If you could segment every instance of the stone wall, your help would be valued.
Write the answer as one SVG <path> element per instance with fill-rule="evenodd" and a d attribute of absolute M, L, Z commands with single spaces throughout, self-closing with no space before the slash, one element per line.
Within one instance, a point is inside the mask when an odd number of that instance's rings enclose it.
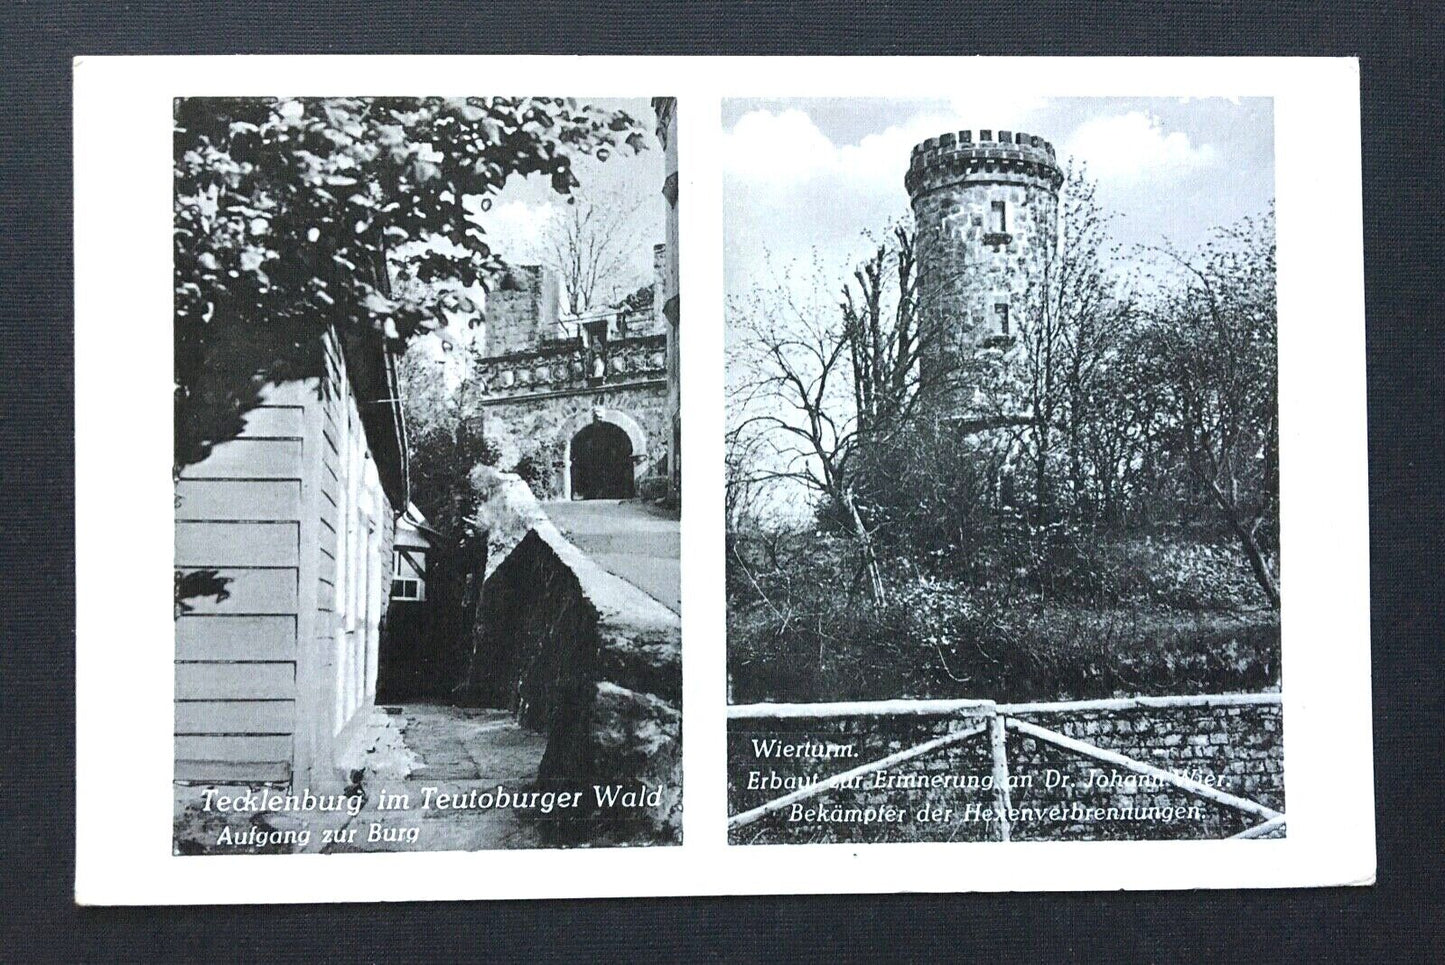
<path fill-rule="evenodd" d="M 485 581 L 476 627 L 476 655 L 469 688 L 482 703 L 514 710 L 523 724 L 547 734 L 548 744 L 538 772 L 538 785 L 566 791 L 582 791 L 584 806 L 579 820 L 555 823 L 542 830 L 561 839 L 597 840 L 598 834 L 619 843 L 677 842 L 681 836 L 681 679 L 679 617 L 630 584 L 600 568 L 561 536 L 549 521 L 536 523 Z M 593 786 L 644 792 L 641 806 L 600 807 L 596 804 Z"/>
<path fill-rule="evenodd" d="M 668 339 L 667 346 L 668 412 L 670 420 L 669 467 L 671 497 L 680 500 L 681 481 L 680 358 L 679 218 L 678 119 L 676 97 L 662 97 L 652 99 L 657 119 L 657 135 L 666 150 L 666 172 L 662 192 L 667 203 L 666 216 L 666 241 L 660 252 L 662 259 L 657 277 L 655 302 L 661 306 L 661 312 L 667 323 Z"/>
<path fill-rule="evenodd" d="M 568 493 L 567 477 L 571 439 L 582 426 L 594 419 L 634 424 L 640 431 L 641 452 L 638 438 L 633 439 L 634 472 L 638 481 L 657 474 L 666 453 L 669 423 L 666 411 L 666 386 L 663 380 L 634 385 L 620 384 L 593 390 L 507 398 L 487 403 L 485 418 L 498 420 L 517 443 L 519 452 L 532 461 L 539 473 L 533 484 L 542 498 L 556 498 Z"/>
<path fill-rule="evenodd" d="M 1031 812 L 1012 824 L 1012 840 L 1194 839 L 1227 837 L 1263 822 L 1261 818 L 1009 730 L 1006 737 L 1011 806 Z M 996 840 L 997 827 L 980 812 L 994 806 L 990 744 L 986 732 L 896 766 L 881 781 L 871 775 L 802 803 L 804 812 L 824 806 L 832 812 L 811 816 L 786 810 L 731 832 L 734 844 L 818 841 Z M 1281 812 L 1285 810 L 1280 706 L 1276 704 L 1022 714 L 1017 718 L 1205 783 Z M 750 719 L 732 721 L 729 730 L 730 814 L 748 810 L 808 783 L 887 756 L 967 725 L 971 721 L 943 716 L 843 718 L 821 721 Z M 759 756 L 754 741 L 770 742 L 815 752 L 803 757 Z M 851 807 L 875 808 L 877 820 L 865 824 L 842 812 Z M 1175 809 L 1173 816 L 1130 817 L 1128 808 Z M 894 808 L 901 820 L 883 820 L 887 808 Z M 917 779 L 942 786 L 916 787 Z"/>
<path fill-rule="evenodd" d="M 489 577 L 531 529 L 548 520 L 529 486 L 515 473 L 501 472 L 489 466 L 478 466 L 472 472 L 469 479 L 474 497 L 475 510 L 472 517 L 488 537 L 487 555 L 484 577 Z"/>
<path fill-rule="evenodd" d="M 646 331 L 655 324 L 653 314 L 638 317 L 637 327 L 644 330 L 628 336 L 613 338 L 604 344 L 587 347 L 579 337 L 553 339 L 529 350 L 485 357 L 479 361 L 474 376 L 481 391 L 490 399 L 522 399 L 543 395 L 573 392 L 605 391 L 630 384 L 665 380 L 665 334 Z"/>
<path fill-rule="evenodd" d="M 510 269 L 493 291 L 487 293 L 485 303 L 484 354 L 491 356 L 530 351 L 544 338 L 556 335 L 558 315 L 558 284 L 554 274 L 539 266 L 519 266 Z"/>
<path fill-rule="evenodd" d="M 500 286 L 487 296 L 485 340 L 471 373 L 487 420 L 515 442 L 530 482 L 543 498 L 570 497 L 570 442 L 588 421 L 609 421 L 624 429 L 632 441 L 634 478 L 641 492 L 648 477 L 664 477 L 676 421 L 675 365 L 669 356 L 676 343 L 667 319 L 657 309 L 656 289 L 652 306 L 630 313 L 619 309 L 615 318 L 594 320 L 579 327 L 577 320 L 558 324 L 556 279 L 552 272 L 536 265 L 511 268 Z"/>

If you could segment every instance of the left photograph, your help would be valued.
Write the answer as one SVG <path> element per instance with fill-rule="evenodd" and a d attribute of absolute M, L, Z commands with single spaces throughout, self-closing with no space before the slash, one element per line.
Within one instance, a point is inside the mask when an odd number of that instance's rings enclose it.
<path fill-rule="evenodd" d="M 482 97 L 179 98 L 174 101 L 175 854 L 269 854 L 670 845 L 681 843 L 680 467 L 677 102 L 675 98 Z"/>

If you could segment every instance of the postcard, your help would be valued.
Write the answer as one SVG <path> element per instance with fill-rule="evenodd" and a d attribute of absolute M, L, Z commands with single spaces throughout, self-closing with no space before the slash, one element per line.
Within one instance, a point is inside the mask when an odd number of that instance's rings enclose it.
<path fill-rule="evenodd" d="M 1334 59 L 464 57 L 76 58 L 77 900 L 86 904 L 254 903 L 716 894 L 1368 885 L 1375 873 L 1371 751 L 1358 63 Z"/>

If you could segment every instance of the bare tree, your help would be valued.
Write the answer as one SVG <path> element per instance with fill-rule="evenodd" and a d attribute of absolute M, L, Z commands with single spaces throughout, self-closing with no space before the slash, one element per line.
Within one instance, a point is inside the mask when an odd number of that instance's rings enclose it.
<path fill-rule="evenodd" d="M 1102 421 L 1107 366 L 1117 359 L 1129 327 L 1133 307 L 1110 270 L 1117 260 L 1118 248 L 1109 235 L 1109 217 L 1096 202 L 1096 186 L 1084 169 L 1070 168 L 1063 195 L 1061 219 L 1062 237 L 1047 298 L 1055 304 L 1054 313 L 1061 317 L 1060 336 L 1064 443 L 1067 456 L 1070 495 L 1075 508 L 1097 512 L 1099 500 L 1093 490 L 1086 454 L 1086 436 L 1091 427 Z"/>
<path fill-rule="evenodd" d="M 581 189 L 554 213 L 544 231 L 540 244 L 540 258 L 558 274 L 567 313 L 576 316 L 595 308 L 611 305 L 638 286 L 643 279 L 633 260 L 645 244 L 642 201 L 605 189 Z"/>
<path fill-rule="evenodd" d="M 947 366 L 922 367 L 920 357 L 924 337 L 917 293 L 917 267 L 913 231 L 902 225 L 896 226 L 843 287 L 839 304 L 801 306 L 789 288 L 765 289 L 729 306 L 736 343 L 730 362 L 738 374 L 733 410 L 737 415 L 730 437 L 737 452 L 747 457 L 737 485 L 785 483 L 801 486 L 843 517 L 860 551 L 860 576 L 866 576 L 871 598 L 881 603 L 884 593 L 875 542 L 876 523 L 867 520 L 870 488 L 881 483 L 876 473 L 859 471 L 872 452 L 889 451 L 916 420 L 931 388 L 924 381 L 951 377 Z"/>
<path fill-rule="evenodd" d="M 1180 269 L 1184 281 L 1162 299 L 1150 325 L 1150 351 L 1159 361 L 1159 371 L 1172 396 L 1177 446 L 1190 473 L 1203 487 L 1242 548 L 1256 580 L 1273 607 L 1280 606 L 1279 579 L 1270 561 L 1266 531 L 1277 525 L 1279 487 L 1278 468 L 1277 332 L 1274 217 L 1272 208 L 1261 218 L 1249 218 L 1221 231 L 1199 252 L 1189 257 L 1167 248 L 1161 253 Z"/>
<path fill-rule="evenodd" d="M 734 429 L 725 434 L 725 494 L 724 515 L 726 531 L 729 535 L 755 527 L 759 519 L 760 484 L 751 472 L 757 461 L 761 441 L 759 435 L 743 435 Z"/>
<path fill-rule="evenodd" d="M 861 433 L 884 432 L 907 421 L 918 403 L 924 371 L 919 364 L 924 332 L 919 303 L 915 233 L 907 225 L 893 226 L 887 240 L 879 244 L 871 257 L 854 271 L 852 282 L 843 287 L 841 308 L 844 324 L 841 334 L 848 344 L 855 407 Z"/>
<path fill-rule="evenodd" d="M 1115 252 L 1108 235 L 1108 217 L 1095 202 L 1095 189 L 1085 172 L 1071 166 L 1061 195 L 1060 238 L 1056 247 L 1044 254 L 1041 274 L 1028 286 L 1015 337 L 981 386 L 996 425 L 1014 426 L 1029 464 L 1034 511 L 1039 522 L 1049 518 L 1058 460 L 1066 457 L 1069 485 L 1075 504 L 1085 498 L 1086 480 L 1083 440 L 1086 428 L 1095 417 L 1090 404 L 1103 363 L 1117 350 L 1129 310 L 1118 294 L 1108 267 Z"/>
<path fill-rule="evenodd" d="M 823 306 L 801 307 L 789 289 L 760 290 L 729 305 L 730 325 L 736 340 L 730 358 L 734 394 L 732 435 L 736 445 L 750 447 L 755 454 L 745 475 L 749 485 L 801 487 L 804 492 L 823 498 L 846 517 L 859 550 L 860 574 L 866 575 L 870 598 L 881 603 L 885 593 L 872 536 L 859 511 L 849 465 L 858 439 L 859 421 L 853 404 L 850 347 L 846 324 L 840 314 Z"/>

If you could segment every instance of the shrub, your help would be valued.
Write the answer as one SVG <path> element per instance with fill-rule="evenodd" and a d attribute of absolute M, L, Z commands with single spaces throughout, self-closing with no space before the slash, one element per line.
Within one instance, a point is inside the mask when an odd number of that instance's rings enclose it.
<path fill-rule="evenodd" d="M 985 697 L 1002 700 L 1071 699 L 1145 693 L 1162 694 L 1266 689 L 1279 683 L 1279 629 L 1277 613 L 1269 609 L 1235 614 L 1192 613 L 1162 608 L 1084 608 L 1021 595 L 1016 585 L 976 587 L 899 568 L 889 572 L 887 603 L 876 608 L 863 597 L 839 592 L 839 584 L 794 571 L 787 592 L 741 594 L 729 600 L 729 673 L 734 701 L 780 700 L 883 699 L 897 697 Z"/>

